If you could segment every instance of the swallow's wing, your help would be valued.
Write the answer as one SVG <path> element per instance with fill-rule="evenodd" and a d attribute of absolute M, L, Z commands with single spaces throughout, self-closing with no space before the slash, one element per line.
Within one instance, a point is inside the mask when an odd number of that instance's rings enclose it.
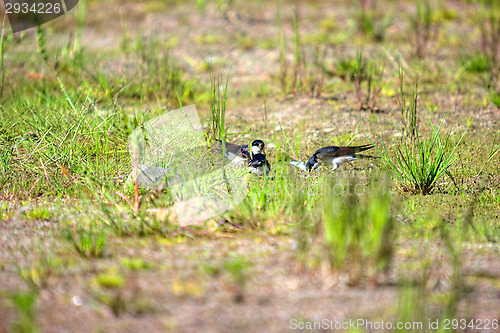
<path fill-rule="evenodd" d="M 253 167 L 256 168 L 264 166 L 266 166 L 270 167 L 270 165 L 265 156 L 266 155 L 260 154 L 256 154 L 248 164 L 249 167 Z"/>
<path fill-rule="evenodd" d="M 250 156 L 249 152 L 248 151 L 248 145 L 242 146 L 233 143 L 225 142 L 224 144 L 226 152 L 226 157 L 231 161 L 235 159 L 237 157 L 245 158 L 249 158 Z M 222 153 L 222 141 L 218 140 L 216 140 L 214 144 L 214 147 L 216 151 Z"/>
<path fill-rule="evenodd" d="M 330 159 L 339 156 L 338 153 L 340 147 L 334 146 L 331 146 L 327 147 L 321 148 L 316 151 L 313 156 L 314 157 L 318 160 Z"/>
<path fill-rule="evenodd" d="M 344 147 L 347 148 L 352 148 L 355 150 L 355 154 L 356 153 L 368 150 L 372 148 L 374 148 L 374 146 L 370 144 L 366 144 L 368 145 L 364 145 L 352 147 Z"/>
<path fill-rule="evenodd" d="M 256 168 L 263 166 L 265 162 L 262 159 L 255 157 L 248 163 L 248 166 Z"/>
<path fill-rule="evenodd" d="M 318 149 L 315 153 L 316 158 L 320 160 L 331 158 L 346 156 L 352 156 L 359 152 L 365 151 L 374 147 L 373 145 L 363 145 L 361 146 L 355 146 L 343 147 L 331 146 Z"/>

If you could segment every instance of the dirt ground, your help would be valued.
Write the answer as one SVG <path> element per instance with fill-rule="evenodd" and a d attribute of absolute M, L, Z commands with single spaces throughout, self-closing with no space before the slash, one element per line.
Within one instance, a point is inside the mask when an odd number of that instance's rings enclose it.
<path fill-rule="evenodd" d="M 58 209 L 50 220 L 28 218 L 21 209 L 38 205 L 34 202 L 8 202 L 8 215 L 0 216 L 0 296 L 0 332 L 8 332 L 24 316 L 9 300 L 9 292 L 27 290 L 29 285 L 19 276 L 20 267 L 35 267 L 40 260 L 51 260 L 50 269 L 39 280 L 37 270 L 25 270 L 32 280 L 41 284 L 36 305 L 36 322 L 42 332 L 278 332 L 301 331 L 294 323 L 304 324 L 326 320 L 343 323 L 359 319 L 397 323 L 403 303 L 402 289 L 406 284 L 415 286 L 421 277 L 420 258 L 428 258 L 427 289 L 437 293 L 451 286 L 452 265 L 442 242 L 407 235 L 398 239 L 394 262 L 382 277 L 368 278 L 361 284 L 351 286 L 344 272 L 332 272 L 324 261 L 311 258 L 305 263 L 297 259 L 298 240 L 295 231 L 283 228 L 287 231 L 221 229 L 214 221 L 176 237 L 144 236 L 112 236 L 105 256 L 99 260 L 79 257 L 61 238 L 63 227 L 80 219 L 78 213 L 67 215 Z M 131 36 L 155 34 L 159 39 L 173 43 L 172 55 L 188 77 L 208 84 L 209 72 L 202 67 L 209 58 L 222 69 L 231 71 L 228 102 L 227 120 L 233 132 L 253 131 L 270 140 L 283 131 L 303 144 L 296 158 L 302 160 L 318 147 L 339 139 L 341 133 L 353 133 L 359 125 L 359 132 L 370 136 L 376 144 L 400 134 L 401 115 L 392 90 L 385 88 L 378 101 L 378 112 L 360 111 L 353 86 L 337 77 L 326 77 L 323 93 L 317 98 L 304 93 L 284 97 L 279 88 L 280 54 L 277 44 L 276 3 L 267 1 L 223 3 L 220 8 L 210 1 L 204 15 L 194 3 L 105 1 L 88 3 L 81 43 L 88 53 L 97 56 L 96 67 L 120 74 L 128 66 L 126 58 L 115 54 L 126 32 Z M 491 140 L 500 128 L 500 110 L 486 101 L 489 93 L 474 81 L 463 81 L 459 88 L 455 81 L 464 47 L 471 50 L 478 46 L 478 32 L 471 30 L 467 16 L 475 10 L 475 5 L 459 1 L 443 1 L 459 17 L 444 23 L 439 36 L 429 47 L 430 61 L 422 61 L 422 107 L 435 123 L 444 117 L 447 131 L 458 134 L 466 130 L 472 139 L 464 144 L 472 156 L 481 137 Z M 458 319 L 500 319 L 500 251 L 499 242 L 465 242 L 462 260 L 463 289 L 457 311 Z M 413 49 L 408 39 L 408 14 L 415 10 L 412 2 L 400 1 L 390 6 L 384 2 L 394 18 L 386 32 L 385 43 L 367 42 L 356 33 L 337 43 L 326 44 L 327 61 L 355 56 L 357 48 L 363 48 L 366 55 L 386 55 L 385 71 L 388 81 L 397 87 L 397 55 L 410 60 Z M 349 1 L 303 1 L 298 4 L 301 39 L 311 42 L 323 33 L 329 38 L 354 29 L 355 6 Z M 415 205 L 427 205 L 453 222 L 467 210 L 467 201 L 474 193 L 467 193 L 464 200 L 442 189 L 431 202 L 415 201 Z M 282 30 L 289 39 L 287 59 L 293 63 L 292 1 L 281 3 Z M 498 157 L 487 175 L 480 179 L 498 199 L 499 181 Z M 46 25 L 53 35 L 66 41 L 68 34 L 63 27 L 74 22 L 72 18 L 62 18 Z M 426 295 L 424 328 L 407 331 L 428 331 L 427 320 L 440 305 L 439 295 Z M 118 276 L 118 287 L 103 288 L 97 277 L 104 272 L 108 276 Z M 486 212 L 498 231 L 499 219 L 497 202 Z M 354 332 L 391 331 L 348 326 L 340 330 Z M 72 199 L 54 199 L 53 205 L 59 207 L 73 206 Z M 143 266 L 135 268 L 123 260 L 141 258 Z M 407 193 L 398 193 L 400 203 L 410 200 Z M 311 332 L 330 331 L 329 327 L 312 327 Z M 208 112 L 205 103 L 196 106 L 201 114 Z M 36 42 L 17 47 L 36 50 Z M 264 115 L 263 85 L 268 90 Z M 420 214 L 416 207 L 406 218 Z M 270 225 L 276 230 L 283 219 Z M 477 331 L 470 329 L 458 330 L 463 333 Z M 480 332 L 500 332 L 494 328 Z"/>

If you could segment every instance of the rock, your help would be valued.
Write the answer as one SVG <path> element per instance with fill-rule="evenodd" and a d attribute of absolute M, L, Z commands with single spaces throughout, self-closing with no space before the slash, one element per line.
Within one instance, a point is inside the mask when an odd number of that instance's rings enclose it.
<path fill-rule="evenodd" d="M 139 188 L 143 188 L 151 190 L 163 190 L 166 186 L 166 181 L 165 177 L 168 172 L 168 169 L 159 167 L 149 166 L 140 165 L 138 171 L 137 179 Z M 135 171 L 132 171 L 129 175 L 125 184 L 126 187 L 134 186 L 135 176 Z"/>

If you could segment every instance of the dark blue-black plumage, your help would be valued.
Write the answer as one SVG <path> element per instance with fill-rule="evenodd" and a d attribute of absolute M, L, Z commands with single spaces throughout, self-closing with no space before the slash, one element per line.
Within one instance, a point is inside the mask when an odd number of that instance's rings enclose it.
<path fill-rule="evenodd" d="M 341 164 L 353 161 L 357 158 L 362 157 L 372 157 L 370 156 L 360 155 L 356 153 L 358 153 L 370 149 L 375 146 L 368 144 L 369 145 L 355 146 L 341 147 L 335 146 L 330 146 L 318 149 L 311 157 L 308 161 L 305 166 L 306 170 L 310 172 L 311 171 L 316 169 L 322 164 L 332 164 L 332 170 L 334 170 Z"/>

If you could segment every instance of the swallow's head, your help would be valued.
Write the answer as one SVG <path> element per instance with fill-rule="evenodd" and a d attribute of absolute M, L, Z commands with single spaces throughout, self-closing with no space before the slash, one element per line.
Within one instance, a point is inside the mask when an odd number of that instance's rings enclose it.
<path fill-rule="evenodd" d="M 319 164 L 314 155 L 307 161 L 306 166 L 305 166 L 307 171 L 310 172 L 313 170 L 315 170 L 319 165 Z"/>
<path fill-rule="evenodd" d="M 252 154 L 254 155 L 258 154 L 262 154 L 264 153 L 264 149 L 265 143 L 261 140 L 257 139 L 252 142 L 252 148 L 251 146 Z"/>

